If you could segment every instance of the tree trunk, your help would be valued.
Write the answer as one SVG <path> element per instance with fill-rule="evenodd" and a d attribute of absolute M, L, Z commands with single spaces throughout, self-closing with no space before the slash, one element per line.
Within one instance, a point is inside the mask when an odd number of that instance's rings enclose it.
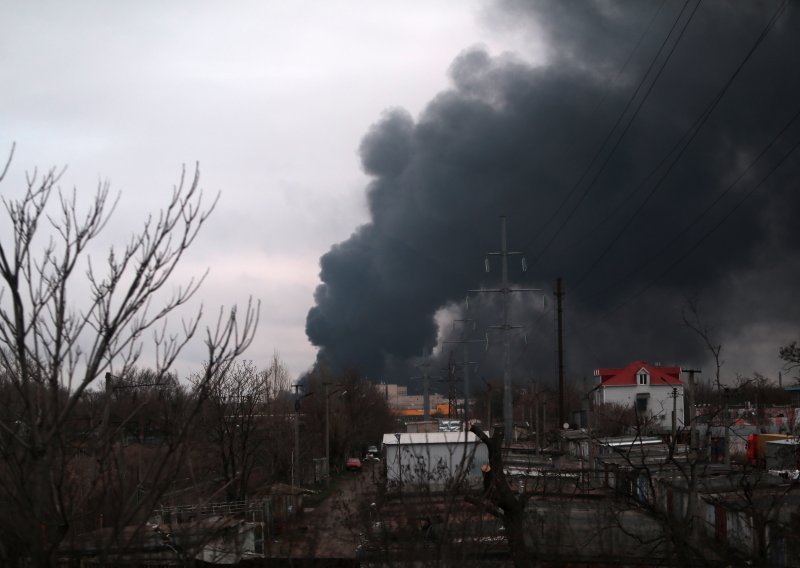
<path fill-rule="evenodd" d="M 539 564 L 534 553 L 530 550 L 525 539 L 526 530 L 526 517 L 525 510 L 528 498 L 524 494 L 517 497 L 512 490 L 504 471 L 502 453 L 502 442 L 504 433 L 501 427 L 496 429 L 490 439 L 479 426 L 473 425 L 470 430 L 488 447 L 490 469 L 488 484 L 488 490 L 485 496 L 493 501 L 503 512 L 502 517 L 512 561 L 516 568 L 530 568 Z"/>

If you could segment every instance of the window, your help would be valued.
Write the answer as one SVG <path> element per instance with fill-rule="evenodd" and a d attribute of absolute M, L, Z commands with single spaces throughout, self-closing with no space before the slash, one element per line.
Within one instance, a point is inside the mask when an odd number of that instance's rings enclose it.
<path fill-rule="evenodd" d="M 651 396 L 647 393 L 641 393 L 636 395 L 635 408 L 638 413 L 643 413 L 647 411 L 649 396 Z"/>
<path fill-rule="evenodd" d="M 649 383 L 649 374 L 648 372 L 644 370 L 640 370 L 637 375 L 638 383 L 640 385 L 648 385 Z"/>

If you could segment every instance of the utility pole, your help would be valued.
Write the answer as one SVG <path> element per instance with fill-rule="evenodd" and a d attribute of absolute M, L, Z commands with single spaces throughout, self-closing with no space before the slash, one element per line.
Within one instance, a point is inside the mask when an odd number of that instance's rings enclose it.
<path fill-rule="evenodd" d="M 681 372 L 689 375 L 687 394 L 688 417 L 684 416 L 684 424 L 688 420 L 690 432 L 690 452 L 693 452 L 697 450 L 697 446 L 695 426 L 696 421 L 694 416 L 695 412 L 695 374 L 699 374 L 703 372 L 699 369 L 686 369 L 682 368 Z"/>
<path fill-rule="evenodd" d="M 456 381 L 455 364 L 453 361 L 453 354 L 451 350 L 449 358 L 447 372 L 448 394 L 448 419 L 451 420 L 458 416 L 456 386 Z"/>
<path fill-rule="evenodd" d="M 490 252 L 488 256 L 501 256 L 502 276 L 501 287 L 497 289 L 481 289 L 468 291 L 475 293 L 502 293 L 502 323 L 489 328 L 501 330 L 503 335 L 503 368 L 504 390 L 503 406 L 504 418 L 504 443 L 508 446 L 513 440 L 513 397 L 510 373 L 510 345 L 509 332 L 513 329 L 518 329 L 523 326 L 509 324 L 509 301 L 511 292 L 542 292 L 538 289 L 510 288 L 508 280 L 508 257 L 512 255 L 519 255 L 523 253 L 509 251 L 507 246 L 506 227 L 506 218 L 503 214 L 501 218 L 501 250 L 497 252 Z M 528 268 L 523 256 L 522 261 L 523 272 Z M 488 273 L 489 267 L 489 262 L 487 258 L 484 264 Z"/>
<path fill-rule="evenodd" d="M 730 466 L 729 430 L 729 401 L 730 391 L 729 387 L 723 387 L 724 406 L 723 415 L 724 437 L 724 462 L 726 466 Z"/>
<path fill-rule="evenodd" d="M 325 390 L 325 446 L 326 468 L 325 474 L 328 483 L 330 483 L 330 425 L 329 414 L 330 396 L 339 393 L 340 397 L 348 392 L 346 390 L 342 391 L 340 383 L 328 382 L 324 382 Z M 330 393 L 328 388 L 332 385 L 340 386 L 340 388 Z"/>
<path fill-rule="evenodd" d="M 559 428 L 562 428 L 566 421 L 564 378 L 564 369 L 563 356 L 564 352 L 563 343 L 563 316 L 562 299 L 564 295 L 561 278 L 557 278 L 555 294 L 557 307 L 557 340 L 558 362 L 559 407 Z"/>
<path fill-rule="evenodd" d="M 300 412 L 301 406 L 301 400 L 309 396 L 314 393 L 309 393 L 299 396 L 299 390 L 302 386 L 298 383 L 291 385 L 294 390 L 295 397 L 294 406 L 295 410 L 294 431 L 294 450 L 293 454 L 291 478 L 292 488 L 294 488 L 295 480 L 300 480 L 299 458 L 300 454 L 299 431 Z"/>
<path fill-rule="evenodd" d="M 677 404 L 678 392 L 676 387 L 673 387 L 672 392 L 673 404 L 671 430 L 671 434 L 672 448 L 674 449 L 676 444 L 677 428 Z"/>
<path fill-rule="evenodd" d="M 295 482 L 295 478 L 300 476 L 298 475 L 299 451 L 299 422 L 300 400 L 298 397 L 299 384 L 295 383 L 292 387 L 294 388 L 295 401 L 294 402 L 295 413 L 294 428 L 294 445 L 291 475 L 291 482 L 292 490 L 294 490 Z"/>
<path fill-rule="evenodd" d="M 546 397 L 542 404 L 542 429 L 546 431 L 547 423 L 547 400 Z"/>
<path fill-rule="evenodd" d="M 330 439 L 329 416 L 329 386 L 333 383 L 329 382 L 324 382 L 325 392 L 325 451 L 326 465 L 325 472 L 326 478 L 330 483 Z"/>
<path fill-rule="evenodd" d="M 462 325 L 461 339 L 457 341 L 446 341 L 445 343 L 461 344 L 463 351 L 463 360 L 460 362 L 454 362 L 453 364 L 463 367 L 464 391 L 464 416 L 465 430 L 469 430 L 470 380 L 469 382 L 470 366 L 478 364 L 469 360 L 469 343 L 484 342 L 479 339 L 466 339 L 466 325 Z M 471 319 L 458 319 L 453 322 L 454 327 L 456 322 L 464 324 L 472 323 L 474 331 L 475 322 Z"/>
<path fill-rule="evenodd" d="M 430 363 L 429 361 L 425 361 L 418 364 L 416 367 L 422 371 L 421 377 L 413 377 L 413 379 L 422 379 L 423 383 L 423 420 L 426 421 L 430 419 L 430 401 L 429 388 L 430 376 L 428 370 Z"/>
<path fill-rule="evenodd" d="M 492 400 L 492 387 L 490 383 L 486 383 L 487 389 L 487 421 L 486 423 L 487 435 L 490 435 L 492 426 L 491 412 Z"/>
<path fill-rule="evenodd" d="M 541 444 L 541 430 L 539 418 L 539 397 L 538 386 L 535 381 L 532 384 L 532 389 L 534 397 L 534 404 L 533 408 L 534 412 L 534 425 L 536 436 L 536 451 L 540 454 L 542 449 Z"/>
<path fill-rule="evenodd" d="M 332 384 L 326 381 L 325 386 L 325 478 L 330 480 L 331 460 L 331 421 L 328 406 L 330 404 L 330 400 L 328 397 L 328 387 Z"/>

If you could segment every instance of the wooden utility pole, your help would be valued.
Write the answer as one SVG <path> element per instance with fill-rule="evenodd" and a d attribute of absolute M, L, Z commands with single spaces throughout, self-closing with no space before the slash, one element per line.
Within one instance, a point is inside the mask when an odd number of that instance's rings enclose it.
<path fill-rule="evenodd" d="M 564 370 L 563 355 L 564 351 L 563 342 L 563 314 L 562 299 L 564 295 L 561 278 L 557 278 L 555 292 L 557 307 L 557 340 L 558 362 L 559 407 L 559 423 L 558 427 L 561 429 L 566 422 L 565 396 L 564 383 Z"/>
<path fill-rule="evenodd" d="M 677 404 L 678 392 L 676 387 L 673 387 L 672 391 L 673 403 L 672 415 L 671 430 L 671 443 L 673 450 L 676 446 L 677 426 Z"/>
<path fill-rule="evenodd" d="M 696 421 L 694 416 L 695 410 L 695 375 L 703 372 L 699 369 L 683 369 L 682 367 L 681 372 L 689 375 L 689 378 L 686 401 L 687 399 L 688 412 L 688 416 L 684 416 L 684 425 L 688 421 L 690 432 L 690 451 L 697 451 L 697 446 L 695 425 Z"/>
<path fill-rule="evenodd" d="M 299 438 L 300 434 L 300 420 L 301 400 L 312 395 L 314 393 L 308 393 L 300 396 L 299 389 L 303 386 L 298 383 L 292 385 L 295 394 L 294 407 L 295 411 L 294 430 L 294 447 L 292 464 L 291 479 L 292 487 L 295 487 L 295 481 L 302 482 L 302 477 L 300 467 L 300 442 Z"/>

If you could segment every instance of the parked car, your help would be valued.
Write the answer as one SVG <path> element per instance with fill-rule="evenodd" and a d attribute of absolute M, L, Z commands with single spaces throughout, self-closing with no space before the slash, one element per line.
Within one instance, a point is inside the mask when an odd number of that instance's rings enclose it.
<path fill-rule="evenodd" d="M 376 446 L 372 445 L 367 448 L 367 453 L 375 455 L 379 454 L 378 453 L 378 449 Z"/>
<path fill-rule="evenodd" d="M 360 459 L 356 457 L 351 457 L 346 460 L 345 468 L 349 471 L 361 471 L 362 467 L 362 464 Z"/>

